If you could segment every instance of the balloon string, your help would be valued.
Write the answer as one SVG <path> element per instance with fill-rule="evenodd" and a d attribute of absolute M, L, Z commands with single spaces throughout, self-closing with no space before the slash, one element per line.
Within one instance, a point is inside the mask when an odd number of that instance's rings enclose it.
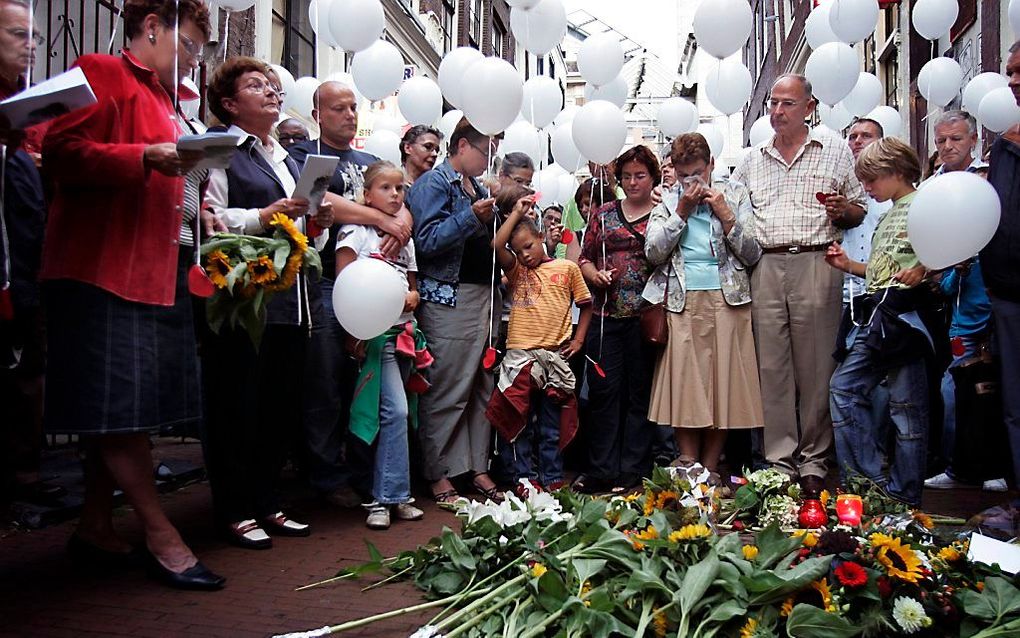
<path fill-rule="evenodd" d="M 319 34 L 322 30 L 321 21 L 321 8 L 317 3 L 316 8 L 316 13 L 315 52 L 315 75 L 318 77 L 321 71 L 320 48 L 320 39 Z M 318 121 L 314 121 L 319 129 L 317 140 L 317 154 L 321 155 L 322 135 L 322 128 Z M 314 108 L 321 118 L 319 91 L 317 89 L 313 94 L 315 101 Z M 281 111 L 283 105 L 281 99 Z"/>
<path fill-rule="evenodd" d="M 34 45 L 33 41 L 35 34 L 34 11 L 33 1 L 29 0 L 28 5 L 28 25 L 27 45 L 30 51 Z M 32 78 L 33 70 L 32 59 L 30 55 L 29 60 L 26 64 L 26 88 L 32 87 Z"/>
<path fill-rule="evenodd" d="M 603 296 L 600 318 L 599 351 L 599 362 L 603 353 L 606 311 L 606 307 L 608 303 L 609 290 L 607 289 Z M 606 210 L 601 213 L 601 225 L 602 229 L 601 238 L 602 265 L 605 270 L 609 271 L 606 245 L 607 235 L 606 224 Z M 602 181 L 599 182 L 601 192 L 601 184 L 606 180 L 606 170 L 605 165 L 600 165 L 598 170 Z M 593 182 L 592 197 L 592 202 L 594 198 L 594 188 L 595 184 Z M 590 205 L 589 212 L 589 216 L 594 213 Z M 615 191 L 610 195 L 615 198 Z M 621 205 L 621 216 L 623 214 Z"/>
<path fill-rule="evenodd" d="M 231 10 L 225 9 L 226 16 L 224 30 L 223 57 L 223 61 L 225 62 L 227 58 L 228 53 L 229 35 L 229 23 Z"/>
<path fill-rule="evenodd" d="M 117 10 L 117 14 L 114 22 L 110 38 L 107 49 L 107 53 L 112 55 L 113 51 L 113 48 L 117 33 L 119 24 L 122 18 L 122 14 L 123 8 Z"/>
<path fill-rule="evenodd" d="M 5 212 L 6 161 L 7 145 L 0 145 L 0 240 L 2 240 L 2 244 L 4 259 L 3 263 L 4 267 L 4 275 L 0 289 L 5 291 L 10 288 L 11 280 L 11 268 L 9 244 L 9 238 L 6 225 Z"/>
<path fill-rule="evenodd" d="M 489 315 L 488 330 L 489 334 L 488 339 L 488 347 L 493 348 L 494 301 L 496 284 L 496 250 L 494 246 L 492 261 L 492 271 L 490 283 Z M 486 176 L 491 178 L 492 155 L 492 139 L 490 136 L 488 143 L 488 148 Z M 498 231 L 497 225 L 499 221 L 494 211 L 493 218 L 493 237 L 495 237 Z"/>

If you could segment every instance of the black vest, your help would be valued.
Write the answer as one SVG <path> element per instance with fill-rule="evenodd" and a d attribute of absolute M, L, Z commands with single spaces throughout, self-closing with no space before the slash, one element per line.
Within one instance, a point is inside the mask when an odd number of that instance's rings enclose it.
<path fill-rule="evenodd" d="M 270 165 L 255 147 L 255 137 L 249 137 L 237 150 L 226 173 L 228 184 L 228 208 L 263 208 L 282 198 L 289 196 Z M 298 283 L 288 291 L 276 293 L 267 306 L 267 320 L 269 324 L 283 324 L 292 325 L 307 324 L 310 316 L 312 324 L 320 324 L 326 321 L 326 313 L 322 301 L 322 295 L 318 282 L 309 282 L 303 270 Z M 300 172 L 296 163 L 291 157 L 287 155 L 285 163 L 296 183 Z"/>

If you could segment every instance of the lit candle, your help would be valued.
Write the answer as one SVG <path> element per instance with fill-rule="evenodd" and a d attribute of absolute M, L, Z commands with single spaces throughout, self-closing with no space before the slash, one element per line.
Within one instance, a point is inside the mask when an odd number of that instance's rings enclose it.
<path fill-rule="evenodd" d="M 856 526 L 860 525 L 863 512 L 863 503 L 862 499 L 859 495 L 851 494 L 841 494 L 836 496 L 836 509 L 838 520 L 843 524 L 852 526 Z"/>

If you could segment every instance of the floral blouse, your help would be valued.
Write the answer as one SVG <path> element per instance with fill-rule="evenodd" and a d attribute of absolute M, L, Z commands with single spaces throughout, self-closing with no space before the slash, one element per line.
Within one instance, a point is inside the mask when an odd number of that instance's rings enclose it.
<path fill-rule="evenodd" d="M 645 216 L 636 221 L 624 224 L 622 202 L 616 201 L 597 209 L 590 215 L 587 229 L 584 234 L 579 264 L 591 263 L 600 270 L 615 269 L 612 284 L 605 290 L 592 287 L 595 298 L 595 314 L 616 318 L 635 317 L 643 305 L 642 292 L 652 271 L 652 267 L 645 256 L 644 237 L 649 217 Z"/>

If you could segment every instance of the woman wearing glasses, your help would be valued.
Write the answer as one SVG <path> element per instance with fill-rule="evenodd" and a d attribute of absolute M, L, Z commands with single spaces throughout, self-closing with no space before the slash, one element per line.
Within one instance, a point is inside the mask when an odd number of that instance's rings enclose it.
<path fill-rule="evenodd" d="M 220 589 L 225 580 L 201 565 L 162 511 L 153 480 L 148 434 L 194 422 L 200 415 L 197 360 L 185 268 L 193 252 L 179 247 L 185 191 L 183 176 L 201 156 L 177 154 L 175 141 L 184 131 L 173 106 L 179 80 L 198 66 L 197 54 L 210 35 L 208 8 L 198 0 L 125 0 L 122 16 L 129 45 L 119 57 L 86 54 L 77 61 L 96 93 L 97 103 L 54 121 L 42 147 L 55 188 L 48 221 L 41 273 L 46 306 L 49 362 L 46 401 L 46 426 L 51 432 L 79 434 L 87 451 L 86 495 L 79 525 L 69 544 L 73 557 L 88 565 L 129 564 L 130 546 L 117 535 L 111 520 L 113 489 L 119 487 L 141 520 L 152 573 L 173 586 L 196 589 Z"/>
<path fill-rule="evenodd" d="M 206 457 L 217 519 L 227 539 L 244 548 L 263 549 L 272 546 L 271 536 L 308 536 L 309 526 L 284 515 L 275 495 L 276 478 L 283 463 L 288 431 L 300 431 L 302 384 L 312 327 L 330 320 L 323 306 L 321 288 L 302 271 L 292 289 L 276 294 L 267 306 L 267 325 L 257 352 L 245 331 L 224 326 L 218 335 L 209 335 L 203 346 L 203 373 L 208 400 Z M 290 197 L 299 176 L 298 164 L 270 134 L 279 116 L 282 97 L 277 77 L 267 64 L 250 57 L 234 57 L 220 66 L 210 81 L 207 95 L 212 113 L 241 139 L 228 169 L 211 169 L 205 204 L 233 234 L 271 235 L 271 221 L 276 213 L 291 217 L 303 232 L 309 205 L 307 199 Z M 333 224 L 331 205 L 326 203 L 312 217 L 320 227 L 327 229 Z M 328 229 L 315 239 L 315 247 L 321 250 L 328 238 Z"/>
<path fill-rule="evenodd" d="M 434 167 L 439 154 L 441 141 L 443 134 L 435 128 L 424 125 L 418 125 L 408 129 L 400 143 L 402 167 L 404 171 L 408 188 L 412 185 L 425 173 Z"/>

